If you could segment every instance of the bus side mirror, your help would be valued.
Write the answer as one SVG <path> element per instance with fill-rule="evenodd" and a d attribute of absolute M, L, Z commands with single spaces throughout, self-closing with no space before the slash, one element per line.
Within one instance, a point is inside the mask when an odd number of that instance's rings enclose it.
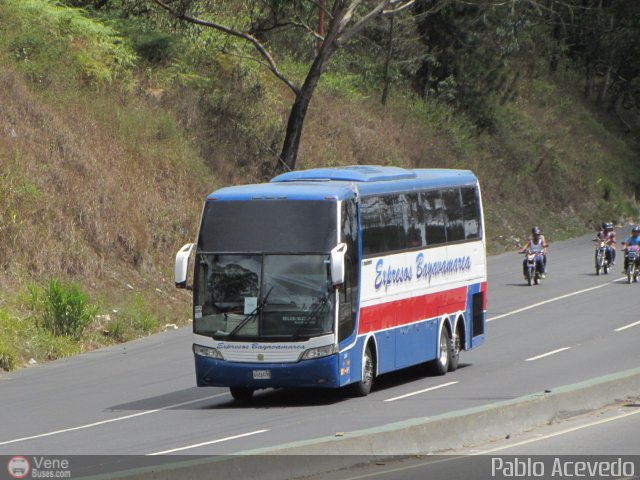
<path fill-rule="evenodd" d="M 331 250 L 330 256 L 331 276 L 331 280 L 333 285 L 339 285 L 344 283 L 345 279 L 345 265 L 344 260 L 347 249 L 347 245 L 345 243 L 341 243 Z"/>
<path fill-rule="evenodd" d="M 177 288 L 190 289 L 187 285 L 187 273 L 189 261 L 190 254 L 193 247 L 192 242 L 183 246 L 176 255 L 175 270 L 174 274 L 175 280 L 175 284 Z"/>

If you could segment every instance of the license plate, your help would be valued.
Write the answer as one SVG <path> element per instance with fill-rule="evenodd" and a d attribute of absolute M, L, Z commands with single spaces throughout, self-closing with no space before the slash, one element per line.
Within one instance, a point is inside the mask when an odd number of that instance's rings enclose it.
<path fill-rule="evenodd" d="M 253 370 L 253 379 L 270 379 L 271 377 L 271 371 L 269 370 Z"/>

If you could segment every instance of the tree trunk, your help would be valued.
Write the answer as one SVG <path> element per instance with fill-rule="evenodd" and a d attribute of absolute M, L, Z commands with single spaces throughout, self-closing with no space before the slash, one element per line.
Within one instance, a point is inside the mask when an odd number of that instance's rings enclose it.
<path fill-rule="evenodd" d="M 319 52 L 308 73 L 304 83 L 297 94 L 289 115 L 285 136 L 276 171 L 290 171 L 295 170 L 299 146 L 301 138 L 304 121 L 308 107 L 316 87 L 324 69 L 326 62 L 335 50 L 332 40 L 325 39 Z"/>
<path fill-rule="evenodd" d="M 608 113 L 613 113 L 625 127 L 625 133 L 629 133 L 633 131 L 633 127 L 624 117 L 621 113 L 619 107 L 621 107 L 626 110 L 624 104 L 624 100 L 628 93 L 628 86 L 624 84 L 619 85 L 607 109 Z"/>
<path fill-rule="evenodd" d="M 381 101 L 382 105 L 386 105 L 388 97 L 390 81 L 389 74 L 390 64 L 393 51 L 394 20 L 393 15 L 390 19 L 390 26 L 389 30 L 387 48 L 385 61 L 384 68 L 384 84 Z"/>
<path fill-rule="evenodd" d="M 590 99 L 592 95 L 595 85 L 595 69 L 590 59 L 587 59 L 586 64 L 586 69 L 585 76 L 586 74 L 585 82 L 584 99 Z"/>
<path fill-rule="evenodd" d="M 336 1 L 332 14 L 333 18 L 327 34 L 309 71 L 302 86 L 298 92 L 290 113 L 282 149 L 276 167 L 276 172 L 289 171 L 295 170 L 304 121 L 310 101 L 328 60 L 338 47 L 336 40 L 344 27 L 341 23 L 346 10 L 342 3 Z"/>
<path fill-rule="evenodd" d="M 563 41 L 563 31 L 560 23 L 554 18 L 557 14 L 555 12 L 555 2 L 552 0 L 549 12 L 545 23 L 553 24 L 552 35 L 553 42 L 549 62 L 551 74 L 556 74 L 561 54 L 560 53 L 561 45 Z"/>
<path fill-rule="evenodd" d="M 611 40 L 613 36 L 614 28 L 614 17 L 612 14 L 609 18 L 609 24 L 606 35 L 608 47 L 606 68 L 601 87 L 598 94 L 597 100 L 597 104 L 600 105 L 604 103 L 611 80 L 611 75 L 613 68 L 613 62 L 615 46 L 611 45 L 613 43 Z"/>
<path fill-rule="evenodd" d="M 608 104 L 606 109 L 607 113 L 609 113 L 616 112 L 617 108 L 617 106 L 621 97 L 622 89 L 623 88 L 619 85 L 616 87 L 618 88 L 614 88 L 614 92 Z"/>
<path fill-rule="evenodd" d="M 611 65 L 608 65 L 605 72 L 600 89 L 598 95 L 597 100 L 597 104 L 599 105 L 603 104 L 607 94 L 610 82 L 612 67 Z"/>

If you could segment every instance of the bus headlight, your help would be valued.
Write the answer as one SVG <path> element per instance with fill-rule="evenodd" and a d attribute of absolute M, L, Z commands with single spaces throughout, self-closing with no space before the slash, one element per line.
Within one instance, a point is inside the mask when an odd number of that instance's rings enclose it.
<path fill-rule="evenodd" d="M 223 359 L 221 353 L 216 349 L 211 347 L 207 347 L 195 344 L 193 344 L 193 350 L 194 354 L 205 357 L 216 359 Z"/>
<path fill-rule="evenodd" d="M 300 358 L 302 360 L 314 359 L 328 356 L 336 353 L 337 349 L 335 344 L 331 344 L 326 346 L 308 349 L 309 350 L 304 351 Z"/>

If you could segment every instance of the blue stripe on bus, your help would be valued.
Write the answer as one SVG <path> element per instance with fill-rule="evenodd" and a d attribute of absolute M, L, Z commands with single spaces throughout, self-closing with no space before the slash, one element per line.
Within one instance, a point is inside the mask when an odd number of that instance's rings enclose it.
<path fill-rule="evenodd" d="M 472 186 L 477 184 L 477 179 L 473 173 L 467 170 L 427 169 L 404 170 L 393 167 L 368 167 L 374 169 L 375 173 L 352 175 L 350 168 L 318 169 L 290 172 L 277 177 L 269 183 L 226 187 L 215 191 L 208 196 L 208 200 L 216 200 L 220 201 L 265 199 L 316 200 L 342 200 L 356 196 L 352 184 L 357 187 L 359 195 L 364 196 L 416 191 L 433 188 L 443 188 L 457 186 Z"/>

